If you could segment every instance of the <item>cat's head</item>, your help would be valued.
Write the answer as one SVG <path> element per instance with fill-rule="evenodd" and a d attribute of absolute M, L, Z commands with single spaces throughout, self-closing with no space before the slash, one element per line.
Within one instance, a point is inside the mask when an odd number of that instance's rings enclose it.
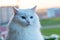
<path fill-rule="evenodd" d="M 36 6 L 30 9 L 21 9 L 15 8 L 15 14 L 16 12 L 15 19 L 15 20 L 21 24 L 22 26 L 26 26 L 33 25 L 36 20 L 36 16 L 35 18 L 36 13 L 35 8 L 36 10 Z"/>

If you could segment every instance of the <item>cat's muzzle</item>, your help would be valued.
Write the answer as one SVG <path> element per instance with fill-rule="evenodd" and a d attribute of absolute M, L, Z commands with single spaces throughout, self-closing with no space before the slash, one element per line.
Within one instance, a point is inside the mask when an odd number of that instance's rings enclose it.
<path fill-rule="evenodd" d="M 29 23 L 31 22 L 27 21 L 27 26 L 31 24 Z"/>

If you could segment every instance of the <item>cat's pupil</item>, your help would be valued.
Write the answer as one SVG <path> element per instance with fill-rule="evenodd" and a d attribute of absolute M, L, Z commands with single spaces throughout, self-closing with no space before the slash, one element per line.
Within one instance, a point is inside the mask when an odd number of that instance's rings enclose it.
<path fill-rule="evenodd" d="M 22 19 L 27 19 L 23 16 L 21 16 Z"/>
<path fill-rule="evenodd" d="M 32 19 L 33 17 L 34 16 L 29 17 Z"/>

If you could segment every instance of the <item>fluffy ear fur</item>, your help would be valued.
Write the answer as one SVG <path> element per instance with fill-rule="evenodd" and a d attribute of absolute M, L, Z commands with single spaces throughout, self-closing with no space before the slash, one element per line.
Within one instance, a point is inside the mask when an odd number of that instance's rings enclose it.
<path fill-rule="evenodd" d="M 14 7 L 13 9 L 16 15 L 16 13 L 17 13 L 19 9 Z"/>
<path fill-rule="evenodd" d="M 34 12 L 37 6 L 35 6 L 31 9 L 34 10 Z"/>

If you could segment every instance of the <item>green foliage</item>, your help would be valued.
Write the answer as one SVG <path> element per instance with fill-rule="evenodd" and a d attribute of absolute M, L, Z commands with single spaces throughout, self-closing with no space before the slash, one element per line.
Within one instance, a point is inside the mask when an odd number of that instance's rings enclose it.
<path fill-rule="evenodd" d="M 53 34 L 55 34 L 60 35 L 60 28 L 51 28 L 47 29 L 41 29 L 43 35 L 49 36 Z M 60 40 L 60 38 L 58 39 Z M 46 40 L 47 40 L 47 39 L 46 38 Z"/>
<path fill-rule="evenodd" d="M 55 34 L 60 35 L 60 28 L 58 27 L 59 25 L 60 27 L 59 23 L 60 25 L 60 18 L 50 18 L 48 19 L 41 19 L 40 21 L 42 26 L 44 27 L 49 26 L 47 27 L 52 27 L 50 26 L 55 27 L 57 24 L 58 26 L 56 28 L 47 28 L 43 29 L 45 28 L 41 29 L 43 35 L 49 36 L 53 34 Z M 48 39 L 49 40 L 54 40 L 52 39 Z M 58 39 L 60 40 L 60 38 Z M 46 40 L 47 40 L 47 39 L 46 39 Z"/>
<path fill-rule="evenodd" d="M 55 40 L 55 38 L 50 38 L 48 39 L 44 39 L 47 40 Z"/>
<path fill-rule="evenodd" d="M 51 18 L 47 19 L 42 19 L 40 20 L 41 24 L 41 25 L 45 26 L 46 25 L 53 25 L 60 24 L 60 18 Z"/>
<path fill-rule="evenodd" d="M 47 35 L 48 36 L 52 34 L 55 34 L 60 35 L 60 28 L 49 28 L 47 29 L 48 28 L 40 30 L 42 31 L 43 35 Z"/>

